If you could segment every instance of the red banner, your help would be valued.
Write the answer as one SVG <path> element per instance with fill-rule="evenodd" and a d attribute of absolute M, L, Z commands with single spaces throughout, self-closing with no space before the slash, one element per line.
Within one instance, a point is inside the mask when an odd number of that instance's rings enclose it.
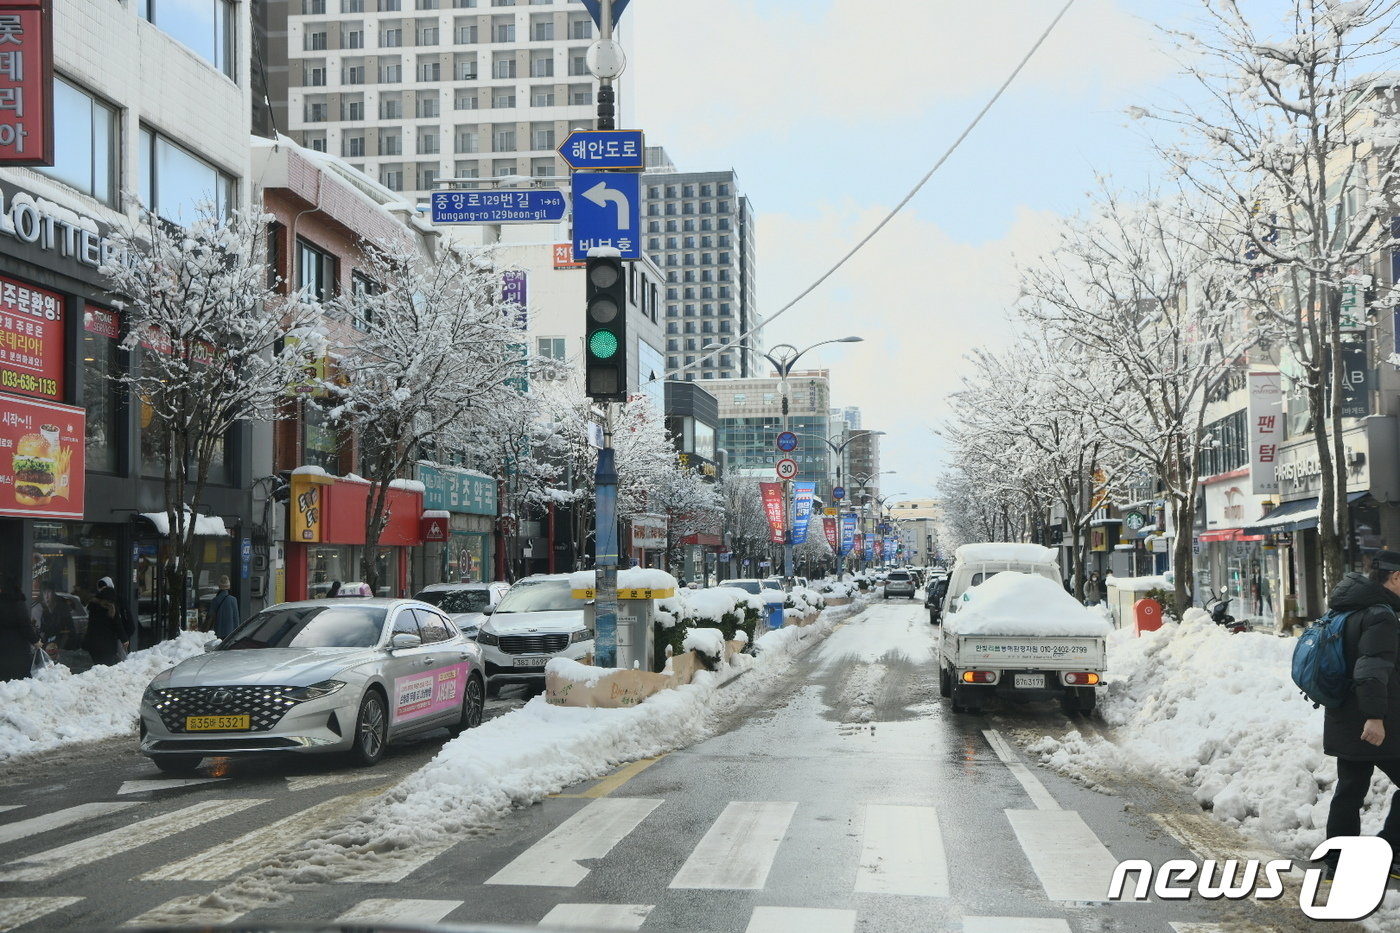
<path fill-rule="evenodd" d="M 784 543 L 786 527 L 786 512 L 782 484 L 762 482 L 759 485 L 765 512 L 770 528 L 770 542 L 775 543 Z"/>
<path fill-rule="evenodd" d="M 836 552 L 838 544 L 838 536 L 837 521 L 835 517 L 829 516 L 825 516 L 823 520 L 825 536 L 832 550 Z"/>
<path fill-rule="evenodd" d="M 874 553 L 877 560 L 883 559 L 884 544 L 883 540 L 878 537 L 874 541 Z"/>
<path fill-rule="evenodd" d="M 569 243 L 553 244 L 553 265 L 555 269 L 580 268 L 585 267 L 585 262 L 574 262 L 573 257 L 573 244 Z"/>
<path fill-rule="evenodd" d="M 53 93 L 51 0 L 0 0 L 0 165 L 51 165 L 53 161 Z"/>
<path fill-rule="evenodd" d="M 0 394 L 0 515 L 83 519 L 85 463 L 85 413 L 83 409 Z"/>
<path fill-rule="evenodd" d="M 7 277 L 0 277 L 0 390 L 52 400 L 61 400 L 63 385 L 64 344 L 63 299 L 56 293 L 25 284 Z"/>

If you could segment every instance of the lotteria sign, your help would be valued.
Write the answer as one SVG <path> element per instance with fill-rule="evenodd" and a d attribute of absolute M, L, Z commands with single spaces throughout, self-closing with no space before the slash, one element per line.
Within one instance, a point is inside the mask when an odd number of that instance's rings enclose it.
<path fill-rule="evenodd" d="M 100 232 L 105 226 L 94 219 L 7 185 L 0 187 L 0 236 L 7 237 L 95 269 L 121 252 L 110 238 Z"/>

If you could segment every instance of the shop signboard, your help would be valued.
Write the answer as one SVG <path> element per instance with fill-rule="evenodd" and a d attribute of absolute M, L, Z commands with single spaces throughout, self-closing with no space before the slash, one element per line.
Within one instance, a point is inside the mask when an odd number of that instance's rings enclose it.
<path fill-rule="evenodd" d="M 1269 501 L 1268 495 L 1253 495 L 1247 492 L 1242 482 L 1237 480 L 1226 480 L 1205 485 L 1203 493 L 1206 520 L 1205 531 L 1215 531 L 1248 527 L 1263 519 L 1265 511 L 1265 503 Z"/>
<path fill-rule="evenodd" d="M 82 520 L 84 507 L 86 413 L 79 408 L 0 394 L 0 515 Z"/>
<path fill-rule="evenodd" d="M 507 314 L 510 318 L 513 327 L 522 331 L 528 329 L 528 297 L 527 274 L 524 270 L 508 270 L 503 273 L 502 301 L 507 307 Z"/>
<path fill-rule="evenodd" d="M 574 261 L 573 256 L 573 243 L 558 243 L 553 245 L 553 265 L 555 269 L 582 268 L 587 264 L 583 261 Z"/>
<path fill-rule="evenodd" d="M 0 165 L 52 165 L 54 153 L 53 126 L 52 14 L 51 0 L 0 0 Z"/>
<path fill-rule="evenodd" d="M 667 517 L 663 515 L 640 513 L 632 516 L 631 523 L 632 545 L 633 549 L 650 550 L 664 550 L 666 546 L 668 523 Z"/>
<path fill-rule="evenodd" d="M 420 536 L 425 543 L 430 542 L 442 543 L 448 541 L 450 528 L 450 517 L 448 513 L 432 510 L 428 510 L 420 519 Z"/>
<path fill-rule="evenodd" d="M 770 529 L 770 542 L 775 543 L 783 543 L 785 539 L 786 523 L 785 508 L 782 484 L 778 483 L 761 482 L 759 485 L 765 513 Z"/>
<path fill-rule="evenodd" d="M 1279 490 L 1277 467 L 1279 448 L 1283 435 L 1283 401 L 1281 374 L 1276 372 L 1249 372 L 1247 376 L 1248 398 L 1247 412 L 1250 455 L 1251 492 L 1255 495 L 1276 495 Z"/>
<path fill-rule="evenodd" d="M 480 515 L 497 515 L 497 491 L 496 482 L 493 478 L 476 474 L 463 470 L 439 467 L 418 463 L 418 480 L 424 484 L 424 509 Z"/>
<path fill-rule="evenodd" d="M 1372 371 L 1368 364 L 1365 342 L 1343 343 L 1341 348 L 1343 380 L 1342 391 L 1342 417 L 1355 418 L 1366 417 L 1370 412 L 1370 394 L 1372 387 Z"/>
<path fill-rule="evenodd" d="M 302 543 L 319 543 L 322 539 L 323 497 L 324 487 L 330 482 L 329 478 L 319 474 L 305 474 L 293 473 L 290 482 L 290 519 L 289 540 Z"/>
<path fill-rule="evenodd" d="M 0 391 L 53 400 L 61 400 L 64 357 L 63 297 L 56 293 L 22 283 L 0 275 Z"/>

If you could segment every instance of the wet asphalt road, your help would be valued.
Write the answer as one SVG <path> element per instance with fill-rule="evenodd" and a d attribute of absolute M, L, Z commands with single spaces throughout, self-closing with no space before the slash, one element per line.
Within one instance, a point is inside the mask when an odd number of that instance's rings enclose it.
<path fill-rule="evenodd" d="M 744 933 L 932 930 L 1147 931 L 1205 933 L 1191 923 L 1220 924 L 1223 931 L 1313 929 L 1291 901 L 1095 903 L 1073 879 L 1073 864 L 1107 858 L 1189 859 L 1188 844 L 1209 854 L 1241 851 L 1250 845 L 1202 816 L 1186 793 L 1138 778 L 1099 774 L 1097 791 L 1029 763 L 1015 740 L 1101 728 L 1092 720 L 1069 720 L 1051 704 L 956 716 L 938 696 L 932 630 L 919 602 L 879 603 L 806 650 L 779 684 L 760 690 L 740 678 L 726 689 L 752 693 L 717 737 L 519 810 L 435 857 L 397 883 L 300 885 L 287 905 L 255 909 L 238 923 L 333 920 L 368 902 L 384 915 L 457 923 L 592 922 L 618 929 Z M 171 898 L 217 888 L 208 882 L 141 880 L 174 859 L 320 803 L 351 808 L 432 758 L 442 741 L 435 736 L 395 750 L 379 768 L 362 771 L 309 759 L 206 764 L 206 775 L 233 780 L 115 797 L 117 784 L 161 777 L 125 743 L 85 746 L 56 761 L 0 771 L 1 801 L 41 812 L 94 800 L 139 800 L 174 794 L 182 807 L 216 797 L 266 800 L 219 821 L 215 836 L 120 854 L 28 883 L 0 878 L 0 931 L 114 927 Z M 112 827 L 111 817 L 5 844 L 7 861 Z M 17 901 L 84 897 L 31 922 L 15 924 Z M 491 711 L 500 714 L 521 701 L 508 693 Z"/>

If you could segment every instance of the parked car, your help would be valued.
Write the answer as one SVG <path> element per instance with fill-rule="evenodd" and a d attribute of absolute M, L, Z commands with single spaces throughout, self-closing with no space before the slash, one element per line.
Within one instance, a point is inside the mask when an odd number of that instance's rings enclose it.
<path fill-rule="evenodd" d="M 249 618 L 225 640 L 214 642 L 205 654 L 188 659 L 154 677 L 140 703 L 140 751 L 165 772 L 192 772 L 204 758 L 281 751 L 308 753 L 348 751 L 362 764 L 376 764 L 390 741 L 438 728 L 457 732 L 480 724 L 486 688 L 480 649 L 439 610 L 419 600 L 339 597 L 273 605 Z"/>
<path fill-rule="evenodd" d="M 904 570 L 892 570 L 886 576 L 883 598 L 887 599 L 893 596 L 906 596 L 912 600 L 916 595 L 917 585 L 911 573 Z"/>
<path fill-rule="evenodd" d="M 930 624 L 937 625 L 941 622 L 943 602 L 948 590 L 948 577 L 944 575 L 934 575 L 930 580 L 926 588 L 924 606 L 928 610 Z"/>
<path fill-rule="evenodd" d="M 467 583 L 444 583 L 428 585 L 413 597 L 422 600 L 441 609 L 469 637 L 475 638 L 480 625 L 485 619 L 489 610 L 496 606 L 504 592 L 499 586 L 479 582 Z"/>
<path fill-rule="evenodd" d="M 482 650 L 489 692 L 495 694 L 506 683 L 521 683 L 543 689 L 545 663 L 557 657 L 579 660 L 594 652 L 594 633 L 586 621 L 586 600 L 573 598 L 569 574 L 529 576 L 515 583 L 479 627 L 476 639 Z"/>
<path fill-rule="evenodd" d="M 765 588 L 773 588 L 763 580 L 752 578 L 734 578 L 720 583 L 718 586 L 740 588 L 753 595 L 757 595 Z"/>

